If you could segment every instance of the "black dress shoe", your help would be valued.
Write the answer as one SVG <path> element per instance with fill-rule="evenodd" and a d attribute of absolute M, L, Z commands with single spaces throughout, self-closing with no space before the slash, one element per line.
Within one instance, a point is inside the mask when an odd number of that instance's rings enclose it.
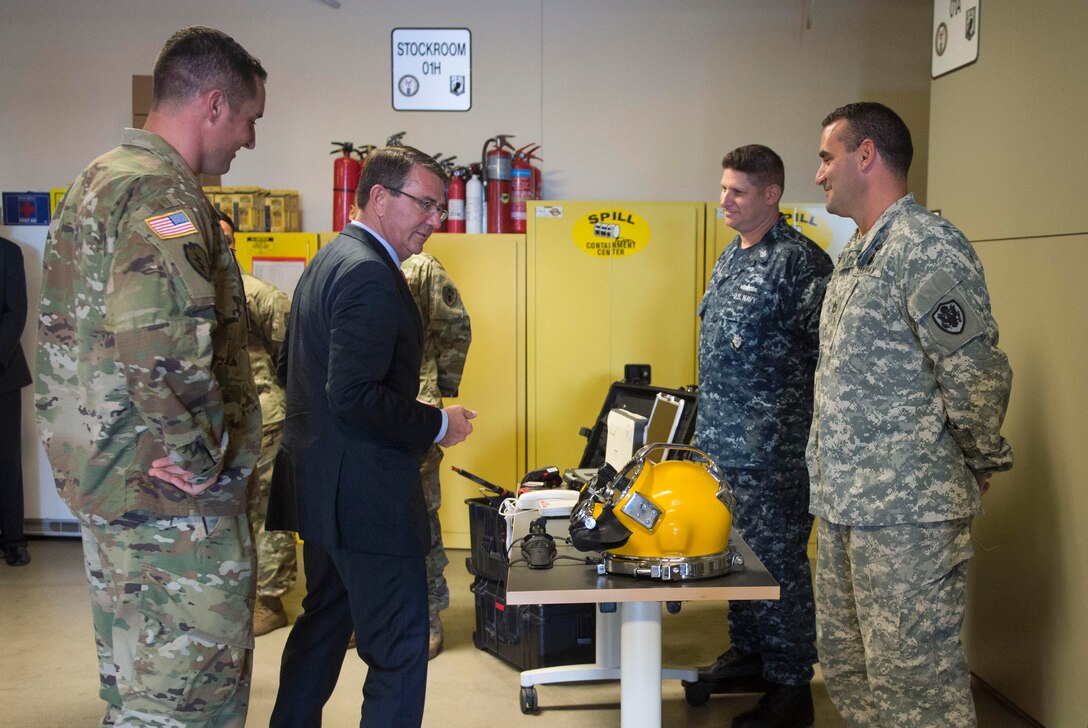
<path fill-rule="evenodd" d="M 717 658 L 714 664 L 698 669 L 698 677 L 700 681 L 713 684 L 734 681 L 745 681 L 749 682 L 762 680 L 763 665 L 761 654 L 744 652 L 732 647 Z"/>
<path fill-rule="evenodd" d="M 810 728 L 814 722 L 814 709 L 810 685 L 789 686 L 772 683 L 755 707 L 735 717 L 732 722 L 732 728 Z"/>
<path fill-rule="evenodd" d="M 31 560 L 28 549 L 25 545 L 20 545 L 16 546 L 5 548 L 5 561 L 10 566 L 20 566 L 27 565 Z"/>

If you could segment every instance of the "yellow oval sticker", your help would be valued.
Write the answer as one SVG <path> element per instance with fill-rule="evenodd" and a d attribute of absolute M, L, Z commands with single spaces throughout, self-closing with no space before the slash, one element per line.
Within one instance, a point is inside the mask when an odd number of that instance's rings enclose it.
<path fill-rule="evenodd" d="M 594 257 L 605 258 L 631 256 L 646 246 L 650 238 L 650 226 L 641 217 L 630 211 L 615 209 L 605 209 L 590 213 L 575 222 L 572 231 L 572 238 L 575 245 L 585 253 Z"/>

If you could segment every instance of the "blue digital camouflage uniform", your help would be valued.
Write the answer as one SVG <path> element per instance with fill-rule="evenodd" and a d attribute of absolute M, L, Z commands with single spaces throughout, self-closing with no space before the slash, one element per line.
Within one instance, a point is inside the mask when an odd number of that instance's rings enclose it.
<path fill-rule="evenodd" d="M 258 568 L 257 594 L 266 597 L 282 597 L 293 588 L 297 574 L 296 534 L 288 531 L 266 531 L 264 526 L 274 462 L 282 434 L 286 408 L 285 392 L 278 382 L 275 363 L 286 332 L 290 301 L 285 292 L 270 284 L 242 270 L 248 317 L 248 349 L 251 368 L 259 397 L 263 423 L 260 455 L 253 478 L 254 486 L 249 505 L 248 516 L 255 535 Z"/>
<path fill-rule="evenodd" d="M 245 350 L 245 299 L 238 270 L 212 208 L 184 159 L 160 137 L 148 132 L 126 128 L 120 146 L 91 163 L 63 197 L 51 226 L 45 248 L 35 377 L 38 426 L 61 497 L 81 522 L 100 670 L 100 695 L 109 703 L 102 725 L 149 726 L 243 726 L 248 703 L 253 641 L 254 556 L 246 512 L 246 487 L 259 454 L 260 408 Z M 164 455 L 211 486 L 195 497 L 146 474 L 152 461 Z"/>
<path fill-rule="evenodd" d="M 819 518 L 816 587 L 821 665 L 834 703 L 851 726 L 975 726 L 967 665 L 960 636 L 966 598 L 966 565 L 971 553 L 969 523 L 982 504 L 974 473 L 987 474 L 1012 467 L 1012 451 L 1000 432 L 1012 385 L 1007 357 L 997 348 L 998 333 L 980 261 L 961 231 L 905 196 L 890 206 L 863 237 L 855 234 L 841 255 L 828 287 L 822 315 L 813 425 L 808 446 L 812 513 Z"/>
<path fill-rule="evenodd" d="M 429 253 L 424 252 L 406 259 L 401 267 L 422 318 L 424 334 L 419 400 L 443 407 L 442 397 L 457 397 L 471 339 L 470 321 L 457 288 L 440 262 Z M 444 549 L 438 512 L 441 504 L 439 466 L 444 453 L 436 443 L 428 451 L 421 461 L 421 481 L 427 505 L 431 528 L 432 548 L 427 558 L 429 609 L 432 616 L 449 606 L 449 591 L 443 571 L 448 562 Z"/>
<path fill-rule="evenodd" d="M 729 614 L 730 640 L 739 651 L 762 654 L 765 679 L 783 685 L 801 685 L 810 682 L 816 657 L 811 573 L 806 551 L 813 520 L 808 513 L 808 481 L 804 458 L 812 405 L 812 373 L 816 363 L 819 311 L 832 262 L 825 252 L 781 218 L 757 245 L 742 250 L 739 236 L 721 253 L 698 311 L 702 320 L 699 348 L 700 380 L 695 441 L 723 470 L 736 498 L 733 524 L 782 588 L 780 601 L 731 602 Z"/>

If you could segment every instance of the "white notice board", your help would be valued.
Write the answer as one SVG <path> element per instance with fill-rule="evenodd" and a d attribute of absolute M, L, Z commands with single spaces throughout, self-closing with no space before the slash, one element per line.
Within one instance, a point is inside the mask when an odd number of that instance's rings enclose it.
<path fill-rule="evenodd" d="M 934 0 L 933 31 L 931 41 L 931 77 L 936 78 L 976 61 L 979 53 L 979 17 L 981 0 Z"/>
<path fill-rule="evenodd" d="M 471 106 L 471 34 L 468 29 L 412 28 L 397 28 L 392 31 L 391 49 L 392 57 L 392 106 L 397 111 L 468 111 Z"/>

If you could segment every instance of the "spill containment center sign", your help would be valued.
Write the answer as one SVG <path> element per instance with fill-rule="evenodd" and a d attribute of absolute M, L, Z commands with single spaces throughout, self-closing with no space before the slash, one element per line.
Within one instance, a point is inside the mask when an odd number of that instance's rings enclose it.
<path fill-rule="evenodd" d="M 392 31 L 392 89 L 393 109 L 400 111 L 468 111 L 471 106 L 471 33 L 468 29 L 398 28 Z"/>
<path fill-rule="evenodd" d="M 572 236 L 574 244 L 589 255 L 601 258 L 624 257 L 633 255 L 645 247 L 650 240 L 650 226 L 644 219 L 630 211 L 618 209 L 604 209 L 590 213 L 573 223 Z"/>

